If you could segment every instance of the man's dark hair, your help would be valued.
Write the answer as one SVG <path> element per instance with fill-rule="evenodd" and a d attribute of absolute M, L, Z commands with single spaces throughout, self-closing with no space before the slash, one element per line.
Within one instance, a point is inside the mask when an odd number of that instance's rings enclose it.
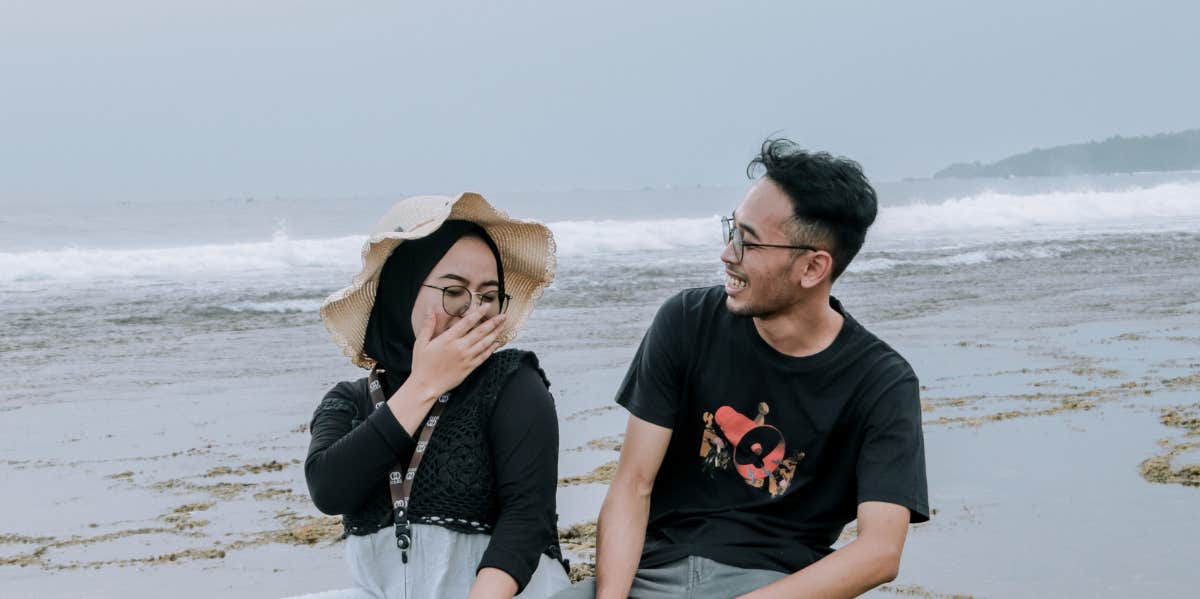
<path fill-rule="evenodd" d="M 863 246 L 867 230 L 877 216 L 877 200 L 875 191 L 866 178 L 859 164 L 843 157 L 835 157 L 825 152 L 809 153 L 793 142 L 782 138 L 764 140 L 759 154 L 747 166 L 747 176 L 753 180 L 758 166 L 765 168 L 765 175 L 778 185 L 791 200 L 793 207 L 792 221 L 796 228 L 795 243 L 816 245 L 828 249 L 833 258 L 832 280 L 836 280 Z"/>

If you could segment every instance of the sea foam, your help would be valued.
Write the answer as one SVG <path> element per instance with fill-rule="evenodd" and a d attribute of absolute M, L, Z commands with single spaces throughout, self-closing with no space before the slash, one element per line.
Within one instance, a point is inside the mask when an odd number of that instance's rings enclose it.
<path fill-rule="evenodd" d="M 1022 195 L 987 193 L 935 202 L 882 207 L 860 258 L 851 268 L 858 271 L 886 270 L 912 261 L 895 257 L 906 252 L 937 253 L 916 262 L 944 266 L 968 266 L 1011 257 L 995 247 L 1018 242 L 1062 243 L 1101 235 L 1200 231 L 1200 183 L 1173 183 L 1121 191 L 1077 191 Z M 94 249 L 79 247 L 35 251 L 0 253 L 0 283 L 86 281 L 146 278 L 158 280 L 181 280 L 286 274 L 326 268 L 345 278 L 358 271 L 364 235 L 318 239 L 292 239 L 279 232 L 267 241 L 162 248 Z M 560 271 L 607 255 L 619 261 L 669 260 L 671 256 L 711 253 L 714 261 L 721 248 L 719 216 L 631 221 L 585 220 L 551 222 L 558 249 Z"/>

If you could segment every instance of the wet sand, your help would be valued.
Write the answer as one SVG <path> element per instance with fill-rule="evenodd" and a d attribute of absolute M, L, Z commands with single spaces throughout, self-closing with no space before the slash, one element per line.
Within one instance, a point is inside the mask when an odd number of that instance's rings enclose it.
<path fill-rule="evenodd" d="M 870 596 L 960 597 L 1188 597 L 1200 591 L 1194 558 L 1200 551 L 1200 364 L 1200 306 L 1190 303 L 1131 319 L 1073 318 L 1068 312 L 1038 313 L 1032 303 L 963 307 L 871 327 L 909 358 L 921 377 L 933 521 L 912 528 L 899 578 Z M 333 382 L 356 374 L 347 367 L 343 372 L 254 378 L 253 394 L 237 376 L 205 383 L 167 383 L 114 398 L 78 394 L 70 401 L 9 406 L 0 415 L 0 471 L 8 489 L 0 522 L 0 583 L 6 597 L 158 597 L 168 588 L 178 596 L 277 597 L 347 586 L 338 519 L 318 513 L 307 499 L 301 464 L 308 443 L 307 420 L 315 400 Z M 609 403 L 632 348 L 615 344 L 584 349 L 556 348 L 534 336 L 533 343 L 556 385 L 562 442 L 559 501 L 564 544 L 582 576 L 593 556 L 595 518 L 620 447 L 626 414 Z"/>

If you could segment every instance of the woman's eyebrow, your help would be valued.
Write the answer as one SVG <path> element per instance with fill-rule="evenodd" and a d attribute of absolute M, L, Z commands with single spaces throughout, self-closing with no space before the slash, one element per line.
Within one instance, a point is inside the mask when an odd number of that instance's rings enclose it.
<path fill-rule="evenodd" d="M 470 282 L 465 278 L 459 275 L 451 273 L 447 273 L 440 276 L 439 278 L 452 280 L 458 282 L 464 286 L 469 286 Z M 480 287 L 489 286 L 495 286 L 499 287 L 499 282 L 493 279 L 482 283 L 479 285 Z"/>

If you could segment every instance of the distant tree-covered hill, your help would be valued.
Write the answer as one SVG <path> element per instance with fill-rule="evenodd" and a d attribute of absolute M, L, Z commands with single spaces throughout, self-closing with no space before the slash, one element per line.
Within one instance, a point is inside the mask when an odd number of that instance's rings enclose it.
<path fill-rule="evenodd" d="M 1100 142 L 1067 145 L 1044 149 L 1037 149 L 1008 157 L 989 165 L 978 162 L 953 164 L 935 173 L 934 178 L 959 178 L 1025 176 L 1045 176 L 1187 170 L 1200 169 L 1200 128 L 1174 133 L 1167 133 L 1150 136 L 1128 137 L 1114 136 Z"/>

